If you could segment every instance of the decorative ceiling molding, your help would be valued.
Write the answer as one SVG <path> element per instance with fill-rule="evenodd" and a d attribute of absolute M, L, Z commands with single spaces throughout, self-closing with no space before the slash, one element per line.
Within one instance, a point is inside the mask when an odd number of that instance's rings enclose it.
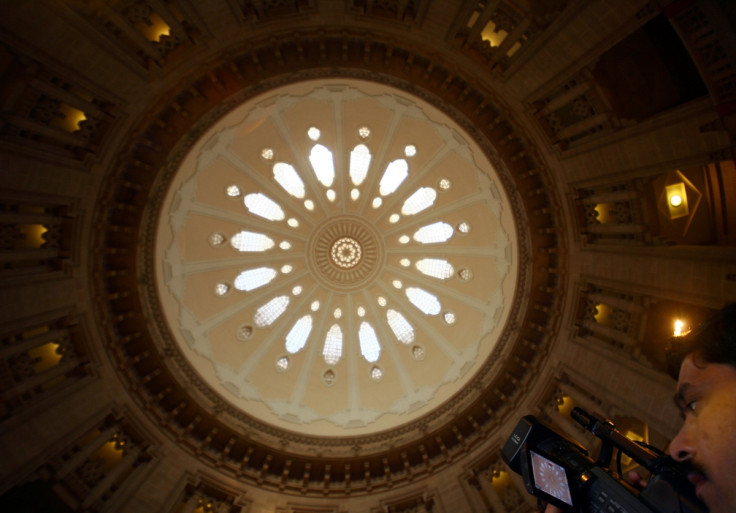
<path fill-rule="evenodd" d="M 560 210 L 544 165 L 517 124 L 491 93 L 448 63 L 424 53 L 379 43 L 360 35 L 326 30 L 294 34 L 287 41 L 251 42 L 243 53 L 224 54 L 203 73 L 196 74 L 151 106 L 149 117 L 128 134 L 127 144 L 99 202 L 95 246 L 101 257 L 95 261 L 95 296 L 108 338 L 108 347 L 123 380 L 145 411 L 185 448 L 220 471 L 270 488 L 296 494 L 341 496 L 391 488 L 437 470 L 485 439 L 512 410 L 520 395 L 532 385 L 548 343 L 558 330 L 556 312 L 562 304 L 566 249 L 554 215 Z M 385 83 L 421 98 L 449 115 L 477 142 L 497 169 L 517 220 L 521 270 L 510 319 L 492 355 L 465 388 L 440 407 L 412 423 L 367 437 L 321 438 L 276 429 L 237 410 L 202 382 L 173 343 L 155 298 L 152 244 L 159 204 L 178 165 L 193 143 L 216 121 L 243 101 L 281 85 L 325 77 L 348 77 Z M 138 256 L 103 249 L 131 247 L 143 240 Z"/>

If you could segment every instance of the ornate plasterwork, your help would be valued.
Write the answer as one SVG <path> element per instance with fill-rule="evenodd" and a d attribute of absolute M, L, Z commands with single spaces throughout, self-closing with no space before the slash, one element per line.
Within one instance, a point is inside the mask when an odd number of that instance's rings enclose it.
<path fill-rule="evenodd" d="M 299 83 L 275 90 L 237 108 L 212 127 L 183 160 L 161 209 L 155 261 L 163 264 L 156 270 L 162 309 L 180 349 L 210 387 L 239 409 L 278 427 L 337 437 L 385 430 L 424 415 L 460 390 L 489 357 L 502 334 L 515 292 L 518 257 L 513 214 L 489 160 L 444 115 L 400 91 L 370 82 L 336 79 Z M 375 158 L 364 184 L 349 184 L 347 154 L 359 140 L 352 132 L 365 124 L 372 125 L 369 146 Z M 440 193 L 436 204 L 415 215 L 398 215 L 408 198 L 421 189 L 431 188 L 447 177 L 455 184 Z M 227 189 L 268 196 L 280 221 L 263 219 L 225 195 Z M 310 148 L 329 148 L 338 174 L 326 184 L 318 183 L 308 164 Z M 230 283 L 243 269 L 268 269 L 273 282 L 246 293 L 229 291 Z M 425 275 L 409 264 L 430 257 L 467 271 L 443 280 Z M 253 253 L 226 245 L 218 250 L 208 243 L 213 232 L 234 239 L 241 233 L 268 243 Z M 400 344 L 392 330 L 390 315 L 401 315 L 422 345 L 423 359 L 414 358 L 409 342 Z M 408 177 L 389 194 L 381 186 L 396 161 L 408 166 Z M 301 177 L 295 190 L 275 182 L 278 166 L 293 163 Z M 308 319 L 310 329 L 304 348 L 293 351 L 285 344 L 300 320 Z M 369 360 L 358 341 L 358 328 L 367 328 L 380 352 Z M 447 237 L 422 243 L 418 234 L 439 224 Z M 340 334 L 336 356 L 321 358 L 333 330 Z M 305 138 L 311 124 L 327 132 L 319 147 Z M 278 163 L 261 158 L 263 145 L 275 148 Z M 326 390 L 320 376 L 329 371 L 338 380 Z M 451 226 L 467 222 L 477 227 L 468 234 Z M 258 324 L 265 307 L 275 319 Z M 428 300 L 438 311 L 422 309 L 421 300 Z M 245 328 L 251 334 L 245 342 L 237 335 Z M 350 187 L 361 192 L 355 199 L 347 195 Z M 452 312 L 454 322 L 447 323 L 442 312 Z M 411 147 L 406 163 L 404 146 Z M 295 222 L 286 227 L 286 216 Z"/>
<path fill-rule="evenodd" d="M 558 281 L 565 268 L 564 240 L 555 235 L 557 198 L 547 186 L 547 170 L 521 129 L 493 92 L 462 73 L 457 65 L 414 49 L 398 48 L 395 43 L 377 43 L 376 34 L 320 32 L 297 34 L 278 43 L 304 59 L 279 61 L 277 68 L 265 70 L 254 56 L 274 55 L 273 40 L 251 41 L 246 52 L 221 53 L 222 61 L 159 101 L 139 130 L 130 131 L 119 165 L 100 198 L 98 247 L 130 247 L 137 239 L 154 240 L 159 205 L 178 164 L 190 148 L 213 123 L 242 102 L 272 88 L 300 80 L 338 76 L 379 81 L 410 92 L 450 115 L 477 143 L 496 168 L 519 225 L 519 286 L 511 308 L 511 319 L 491 355 L 466 388 L 417 421 L 373 435 L 332 438 L 305 435 L 275 428 L 234 408 L 203 382 L 173 342 L 155 297 L 152 249 L 150 243 L 140 246 L 137 260 L 103 250 L 94 270 L 101 279 L 93 283 L 112 357 L 133 398 L 185 449 L 215 466 L 218 471 L 287 493 L 329 495 L 371 493 L 408 482 L 395 448 L 400 446 L 412 462 L 412 480 L 434 472 L 451 461 L 459 451 L 467 451 L 494 433 L 522 392 L 529 387 L 549 339 L 557 330 L 554 312 L 562 299 Z M 339 49 L 353 48 L 370 59 L 344 62 Z M 371 470 L 343 483 L 345 468 L 363 469 Z M 310 467 L 312 476 L 331 474 L 331 485 L 328 491 L 319 478 L 301 474 Z M 289 459 L 296 484 L 283 478 L 284 460 Z M 319 456 L 341 457 L 344 464 L 326 466 Z M 124 201 L 125 220 L 118 221 L 118 201 Z M 272 462 L 266 471 L 258 463 L 266 458 Z M 214 85 L 224 85 L 224 91 L 214 91 Z"/>
<path fill-rule="evenodd" d="M 385 251 L 382 244 L 382 240 L 374 226 L 357 216 L 338 216 L 329 219 L 319 227 L 315 228 L 308 244 L 307 257 L 314 274 L 325 286 L 339 290 L 356 290 L 367 283 L 381 271 L 384 264 Z"/>

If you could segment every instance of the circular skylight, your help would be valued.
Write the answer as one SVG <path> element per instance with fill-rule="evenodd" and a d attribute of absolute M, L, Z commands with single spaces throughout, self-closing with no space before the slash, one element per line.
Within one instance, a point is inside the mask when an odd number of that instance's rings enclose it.
<path fill-rule="evenodd" d="M 183 354 L 212 388 L 242 410 L 280 427 L 325 436 L 372 433 L 414 420 L 454 395 L 491 354 L 508 315 L 515 288 L 517 255 L 512 214 L 492 166 L 473 141 L 446 116 L 422 101 L 382 85 L 352 80 L 333 80 L 326 83 L 306 82 L 283 87 L 241 105 L 209 129 L 190 151 L 173 180 L 161 216 L 157 241 L 158 268 L 157 283 L 164 312 Z"/>
<path fill-rule="evenodd" d="M 359 243 L 351 237 L 342 237 L 333 243 L 330 252 L 330 257 L 333 263 L 339 267 L 346 269 L 353 268 L 360 262 L 362 254 L 362 249 Z"/>

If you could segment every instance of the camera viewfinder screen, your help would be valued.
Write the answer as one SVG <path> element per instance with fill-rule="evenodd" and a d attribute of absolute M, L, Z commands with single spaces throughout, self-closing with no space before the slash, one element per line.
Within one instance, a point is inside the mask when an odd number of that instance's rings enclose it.
<path fill-rule="evenodd" d="M 541 491 L 571 506 L 573 505 L 569 486 L 566 473 L 563 467 L 538 454 L 534 451 L 530 451 L 534 483 L 535 487 Z"/>

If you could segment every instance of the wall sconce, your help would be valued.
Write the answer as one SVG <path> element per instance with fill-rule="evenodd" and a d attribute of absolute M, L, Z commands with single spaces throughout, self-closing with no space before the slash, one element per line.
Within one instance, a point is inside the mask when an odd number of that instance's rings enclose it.
<path fill-rule="evenodd" d="M 684 181 L 665 186 L 665 192 L 670 219 L 675 219 L 689 215 L 688 201 L 686 187 Z"/>
<path fill-rule="evenodd" d="M 674 321 L 673 337 L 680 337 L 687 334 L 691 330 L 686 325 L 683 320 L 678 319 Z"/>
<path fill-rule="evenodd" d="M 704 194 L 679 170 L 675 170 L 662 175 L 653 183 L 657 197 L 657 208 L 659 212 L 661 226 L 664 231 L 668 233 L 667 237 L 685 236 L 688 232 L 700 206 Z M 690 171 L 696 176 L 699 171 L 694 169 Z"/>

